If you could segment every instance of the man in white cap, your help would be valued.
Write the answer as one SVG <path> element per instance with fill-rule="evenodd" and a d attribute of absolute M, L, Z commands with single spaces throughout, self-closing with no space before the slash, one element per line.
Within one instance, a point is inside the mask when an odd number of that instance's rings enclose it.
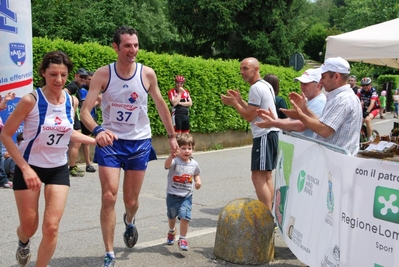
<path fill-rule="evenodd" d="M 320 116 L 324 108 L 326 101 L 326 97 L 321 91 L 321 86 L 319 82 L 321 78 L 321 73 L 319 69 L 307 69 L 301 76 L 294 79 L 294 81 L 299 81 L 303 97 L 307 99 L 307 106 L 315 115 Z M 281 119 L 274 117 L 270 111 L 262 109 L 258 109 L 258 115 L 264 120 L 261 122 L 256 122 L 256 125 L 263 128 L 276 127 L 286 131 L 294 131 L 304 135 L 308 137 L 313 137 L 314 132 L 306 127 L 300 120 L 293 120 L 289 118 Z"/>
<path fill-rule="evenodd" d="M 352 91 L 349 84 L 347 83 L 350 71 L 350 65 L 345 59 L 338 57 L 336 58 L 328 58 L 319 69 L 321 73 L 321 78 L 320 83 L 328 93 L 325 107 L 320 117 L 317 116 L 309 110 L 306 104 L 306 99 L 302 96 L 296 93 L 290 93 L 290 97 L 293 109 L 287 110 L 283 110 L 290 118 L 299 119 L 308 128 L 312 130 L 316 133 L 315 138 L 330 143 L 336 146 L 341 147 L 349 151 L 350 155 L 356 155 L 359 149 L 359 138 L 363 117 L 360 101 L 358 97 Z"/>

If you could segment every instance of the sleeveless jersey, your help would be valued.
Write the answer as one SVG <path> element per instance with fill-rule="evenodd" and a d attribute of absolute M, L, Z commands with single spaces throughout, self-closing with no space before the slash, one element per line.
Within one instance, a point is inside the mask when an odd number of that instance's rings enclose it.
<path fill-rule="evenodd" d="M 136 63 L 136 69 L 134 74 L 130 78 L 126 79 L 119 77 L 116 71 L 116 63 L 109 64 L 110 75 L 107 87 L 105 89 L 102 95 L 102 110 L 103 122 L 102 126 L 104 129 L 111 130 L 119 139 L 130 140 L 139 140 L 151 138 L 151 133 L 150 122 L 147 114 L 148 92 L 143 84 L 142 77 L 142 71 L 143 67 L 140 63 Z"/>
<path fill-rule="evenodd" d="M 75 114 L 71 98 L 67 92 L 63 91 L 65 95 L 65 102 L 59 105 L 54 105 L 48 102 L 42 92 L 41 88 L 37 88 L 37 100 L 33 108 L 24 120 L 24 130 L 23 135 L 24 139 L 18 147 L 25 160 L 31 165 L 44 168 L 52 168 L 62 166 L 67 164 L 67 154 L 70 138 L 73 132 L 74 114 Z"/>
<path fill-rule="evenodd" d="M 179 103 L 174 107 L 175 114 L 181 114 L 188 115 L 189 111 L 189 108 L 181 105 Z M 189 90 L 183 90 L 185 91 L 181 94 L 180 103 L 183 102 L 188 102 L 190 99 L 190 95 L 188 91 Z M 169 89 L 168 96 L 169 100 L 172 105 L 172 101 L 170 101 L 178 95 L 178 91 L 174 88 L 170 90 Z"/>
<path fill-rule="evenodd" d="M 372 100 L 375 100 L 374 105 L 371 110 L 377 109 L 380 107 L 379 102 L 378 95 L 376 89 L 372 87 L 369 91 L 367 91 L 363 89 L 358 93 L 358 97 L 359 97 L 362 102 L 363 100 L 364 106 L 364 110 L 366 110 L 369 106 Z"/>

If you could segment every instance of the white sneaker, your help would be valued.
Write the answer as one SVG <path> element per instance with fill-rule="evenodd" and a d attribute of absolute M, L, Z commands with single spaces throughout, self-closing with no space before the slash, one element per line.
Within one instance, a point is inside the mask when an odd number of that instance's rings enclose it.
<path fill-rule="evenodd" d="M 0 185 L 0 188 L 11 189 L 13 188 L 13 183 L 9 181 L 4 184 Z"/>
<path fill-rule="evenodd" d="M 19 265 L 24 266 L 25 266 L 28 264 L 29 264 L 31 256 L 30 249 L 30 239 L 27 244 L 24 246 L 20 245 L 22 244 L 20 242 L 16 253 L 16 259 Z"/>

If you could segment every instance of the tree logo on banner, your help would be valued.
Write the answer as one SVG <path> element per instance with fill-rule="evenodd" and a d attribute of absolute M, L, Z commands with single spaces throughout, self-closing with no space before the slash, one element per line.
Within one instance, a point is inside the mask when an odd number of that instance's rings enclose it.
<path fill-rule="evenodd" d="M 301 170 L 298 175 L 297 185 L 298 193 L 299 193 L 304 189 L 306 180 L 306 172 L 303 170 Z"/>
<path fill-rule="evenodd" d="M 399 200 L 398 198 L 399 194 L 399 190 L 378 186 L 377 186 L 375 190 L 374 203 L 373 215 L 374 217 L 382 220 L 391 222 L 399 224 Z"/>

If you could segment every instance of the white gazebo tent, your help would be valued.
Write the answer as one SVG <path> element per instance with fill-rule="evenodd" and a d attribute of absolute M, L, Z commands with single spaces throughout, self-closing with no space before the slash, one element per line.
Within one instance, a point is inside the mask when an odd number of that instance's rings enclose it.
<path fill-rule="evenodd" d="M 356 62 L 361 62 L 386 66 L 393 68 L 399 68 L 399 18 L 353 31 L 334 36 L 328 36 L 327 39 L 325 58 L 335 57 L 339 56 L 349 61 Z"/>

